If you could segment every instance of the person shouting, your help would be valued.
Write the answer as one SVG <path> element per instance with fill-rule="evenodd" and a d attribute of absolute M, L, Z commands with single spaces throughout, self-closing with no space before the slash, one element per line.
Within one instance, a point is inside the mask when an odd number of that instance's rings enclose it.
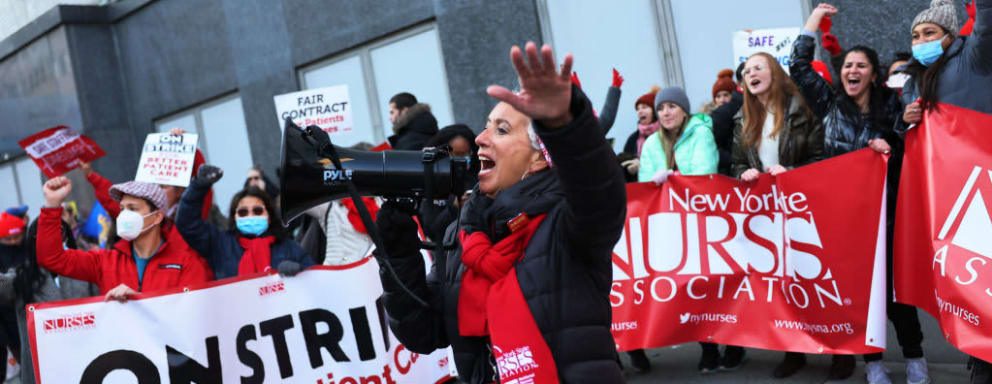
<path fill-rule="evenodd" d="M 624 181 L 587 98 L 569 80 L 573 57 L 567 54 L 559 73 L 550 46 L 539 48 L 530 41 L 523 50 L 514 46 L 509 53 L 519 78 L 520 91 L 515 93 L 499 86 L 489 86 L 487 93 L 500 101 L 490 112 L 485 130 L 476 138 L 481 164 L 478 186 L 463 209 L 460 223 L 453 224 L 446 233 L 447 239 L 460 238 L 459 248 L 438 254 L 429 275 L 425 276 L 415 220 L 396 203 L 386 202 L 377 215 L 386 251 L 378 250 L 386 311 L 391 330 L 408 349 L 420 354 L 451 346 L 460 377 L 470 383 L 509 382 L 524 377 L 536 383 L 624 383 L 610 329 L 611 253 L 624 225 L 626 203 Z M 511 361 L 526 363 L 513 369 Z"/>

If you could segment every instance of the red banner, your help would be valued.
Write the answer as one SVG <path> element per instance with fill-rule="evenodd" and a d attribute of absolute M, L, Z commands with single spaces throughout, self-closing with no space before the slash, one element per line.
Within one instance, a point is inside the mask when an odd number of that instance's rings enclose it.
<path fill-rule="evenodd" d="M 992 322 L 992 203 L 992 141 L 989 137 L 992 115 L 985 114 L 941 103 L 938 113 L 926 114 L 922 123 L 908 133 L 897 208 L 894 250 L 894 288 L 897 301 L 919 307 L 937 318 L 947 339 L 964 352 L 992 362 L 992 327 L 986 323 Z"/>
<path fill-rule="evenodd" d="M 61 175 L 79 166 L 80 162 L 90 162 L 105 155 L 104 151 L 91 139 L 83 135 L 72 132 L 67 126 L 58 126 L 45 130 L 21 140 L 18 143 L 48 178 L 53 178 Z"/>
<path fill-rule="evenodd" d="M 753 184 L 721 176 L 673 176 L 661 188 L 650 183 L 628 184 L 628 216 L 623 235 L 614 250 L 611 301 L 613 308 L 613 334 L 620 351 L 699 341 L 811 353 L 873 353 L 885 347 L 885 188 L 886 158 L 867 149 L 796 169 L 775 177 L 764 175 Z"/>

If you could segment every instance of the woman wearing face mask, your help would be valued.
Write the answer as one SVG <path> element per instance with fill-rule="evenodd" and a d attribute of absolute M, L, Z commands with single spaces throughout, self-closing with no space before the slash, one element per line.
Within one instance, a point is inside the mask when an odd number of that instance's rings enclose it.
<path fill-rule="evenodd" d="M 279 270 L 280 274 L 292 276 L 304 269 L 314 265 L 312 257 L 286 234 L 269 195 L 258 188 L 250 187 L 238 192 L 232 199 L 229 212 L 230 230 L 223 231 L 201 218 L 198 210 L 209 188 L 223 176 L 222 169 L 209 165 L 202 165 L 181 198 L 175 226 L 188 244 L 205 258 L 214 271 L 218 279 L 263 272 L 273 269 Z"/>
<path fill-rule="evenodd" d="M 937 112 L 937 103 L 945 103 L 992 115 L 992 96 L 989 92 L 992 76 L 992 0 L 974 0 L 975 19 L 970 36 L 956 36 L 960 23 L 957 17 L 957 10 L 952 0 L 933 0 L 930 7 L 917 15 L 911 29 L 913 58 L 906 67 L 906 73 L 912 77 L 904 84 L 901 100 L 905 106 L 901 119 L 897 120 L 895 128 L 898 132 L 903 133 L 921 121 L 924 112 Z M 972 357 L 972 383 L 992 384 L 992 364 Z"/>
<path fill-rule="evenodd" d="M 626 200 L 623 178 L 587 98 L 568 80 L 573 58 L 567 54 L 559 73 L 550 46 L 540 50 L 531 41 L 526 46 L 527 63 L 519 47 L 512 48 L 510 56 L 520 80 L 521 92 L 513 93 L 503 87 L 491 86 L 487 93 L 501 101 L 489 114 L 486 128 L 476 139 L 482 164 L 478 187 L 462 211 L 460 224 L 453 224 L 446 233 L 448 239 L 460 238 L 459 248 L 437 255 L 431 273 L 426 277 L 414 220 L 392 203 L 385 203 L 376 217 L 389 255 L 380 254 L 380 263 L 392 265 L 401 282 L 419 298 L 407 294 L 383 267 L 384 304 L 391 330 L 409 350 L 423 354 L 452 345 L 460 378 L 469 383 L 514 382 L 524 373 L 534 383 L 624 383 L 610 329 L 611 309 L 609 300 L 612 249 L 620 235 L 624 221 Z M 496 368 L 520 367 L 509 371 Z"/>
<path fill-rule="evenodd" d="M 892 244 L 896 198 L 901 170 L 903 141 L 891 128 L 901 113 L 901 107 L 893 92 L 882 83 L 884 76 L 876 51 L 859 45 L 844 52 L 838 85 L 835 90 L 814 71 L 811 64 L 816 46 L 816 29 L 823 18 L 835 16 L 839 10 L 828 4 L 820 4 L 812 13 L 802 34 L 794 44 L 790 74 L 813 112 L 824 124 L 826 157 L 832 157 L 869 147 L 880 153 L 890 153 L 887 183 L 888 199 L 887 236 L 887 255 L 889 275 L 887 292 L 891 292 Z M 922 384 L 930 380 L 921 344 L 923 336 L 915 307 L 893 302 L 890 295 L 887 305 L 888 318 L 893 322 L 906 363 L 907 383 Z M 892 383 L 882 362 L 882 353 L 865 355 L 867 381 L 872 384 Z M 839 371 L 831 371 L 832 379 L 850 376 L 846 372 L 854 368 L 853 356 L 838 357 L 843 363 L 834 365 Z"/>
<path fill-rule="evenodd" d="M 911 77 L 904 85 L 901 100 L 906 106 L 901 119 L 897 121 L 896 131 L 904 132 L 922 120 L 923 112 L 934 112 L 937 108 L 937 103 L 946 103 L 992 115 L 992 96 L 989 92 L 992 76 L 992 0 L 975 0 L 975 22 L 970 36 L 957 36 L 959 22 L 954 2 L 950 0 L 933 0 L 930 7 L 917 15 L 911 29 L 913 58 L 907 66 L 906 71 Z"/>
<path fill-rule="evenodd" d="M 716 173 L 719 160 L 719 156 L 712 132 L 712 119 L 706 114 L 689 115 L 690 108 L 688 98 L 680 87 L 670 87 L 657 92 L 654 102 L 661 129 L 646 139 L 641 154 L 641 163 L 638 175 L 638 182 L 653 181 L 659 185 L 665 181 L 667 177 L 677 171 L 685 175 L 703 175 Z"/>
<path fill-rule="evenodd" d="M 61 204 L 72 190 L 71 181 L 65 177 L 56 177 L 46 182 L 43 187 L 46 203 L 42 209 L 38 221 L 37 252 L 38 264 L 56 274 L 97 284 L 107 300 L 114 299 L 123 301 L 133 295 L 142 292 L 188 286 L 213 280 L 213 274 L 202 259 L 184 243 L 172 241 L 166 236 L 173 224 L 165 218 L 164 211 L 167 207 L 167 199 L 164 192 L 158 185 L 134 181 L 111 186 L 109 196 L 119 203 L 122 210 L 116 220 L 117 235 L 123 238 L 110 249 L 87 251 L 64 249 L 61 227 Z"/>
<path fill-rule="evenodd" d="M 772 55 L 765 53 L 756 53 L 746 61 L 744 76 L 744 102 L 742 108 L 734 117 L 735 127 L 731 169 L 734 176 L 748 182 L 756 181 L 761 173 L 766 172 L 774 176 L 796 167 L 812 163 L 823 159 L 824 134 L 821 121 L 811 112 L 794 84 Z"/>

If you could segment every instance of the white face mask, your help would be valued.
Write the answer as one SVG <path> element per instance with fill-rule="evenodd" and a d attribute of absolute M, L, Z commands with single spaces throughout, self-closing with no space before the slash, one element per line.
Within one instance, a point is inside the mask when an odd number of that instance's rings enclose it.
<path fill-rule="evenodd" d="M 893 74 L 895 75 L 890 76 L 886 84 L 889 88 L 896 89 L 901 89 L 910 77 L 909 75 L 903 73 Z"/>
<path fill-rule="evenodd" d="M 116 228 L 118 236 L 129 241 L 133 240 L 150 227 L 143 227 L 144 219 L 145 218 L 155 213 L 155 211 L 143 216 L 136 212 L 129 210 L 122 210 L 116 220 Z"/>

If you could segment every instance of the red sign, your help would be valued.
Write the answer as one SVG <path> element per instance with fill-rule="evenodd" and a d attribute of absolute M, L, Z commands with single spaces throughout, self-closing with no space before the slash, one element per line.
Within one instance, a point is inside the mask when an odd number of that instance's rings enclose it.
<path fill-rule="evenodd" d="M 752 184 L 721 176 L 673 176 L 660 188 L 651 183 L 628 184 L 627 223 L 613 254 L 613 280 L 610 298 L 613 309 L 613 334 L 619 350 L 631 350 L 698 341 L 810 353 L 862 354 L 876 352 L 885 347 L 885 194 L 886 158 L 869 150 L 862 150 L 794 170 L 775 177 L 764 175 Z"/>
<path fill-rule="evenodd" d="M 989 138 L 992 116 L 941 103 L 938 113 L 926 114 L 922 123 L 908 134 L 898 202 L 894 249 L 894 287 L 897 301 L 919 307 L 937 318 L 947 339 L 964 352 L 987 361 L 992 361 L 992 279 L 992 144 Z"/>
<path fill-rule="evenodd" d="M 79 166 L 81 162 L 91 162 L 105 155 L 104 151 L 91 139 L 83 135 L 72 132 L 67 126 L 58 126 L 45 130 L 21 140 L 18 143 L 48 178 L 53 178 L 61 175 Z"/>

